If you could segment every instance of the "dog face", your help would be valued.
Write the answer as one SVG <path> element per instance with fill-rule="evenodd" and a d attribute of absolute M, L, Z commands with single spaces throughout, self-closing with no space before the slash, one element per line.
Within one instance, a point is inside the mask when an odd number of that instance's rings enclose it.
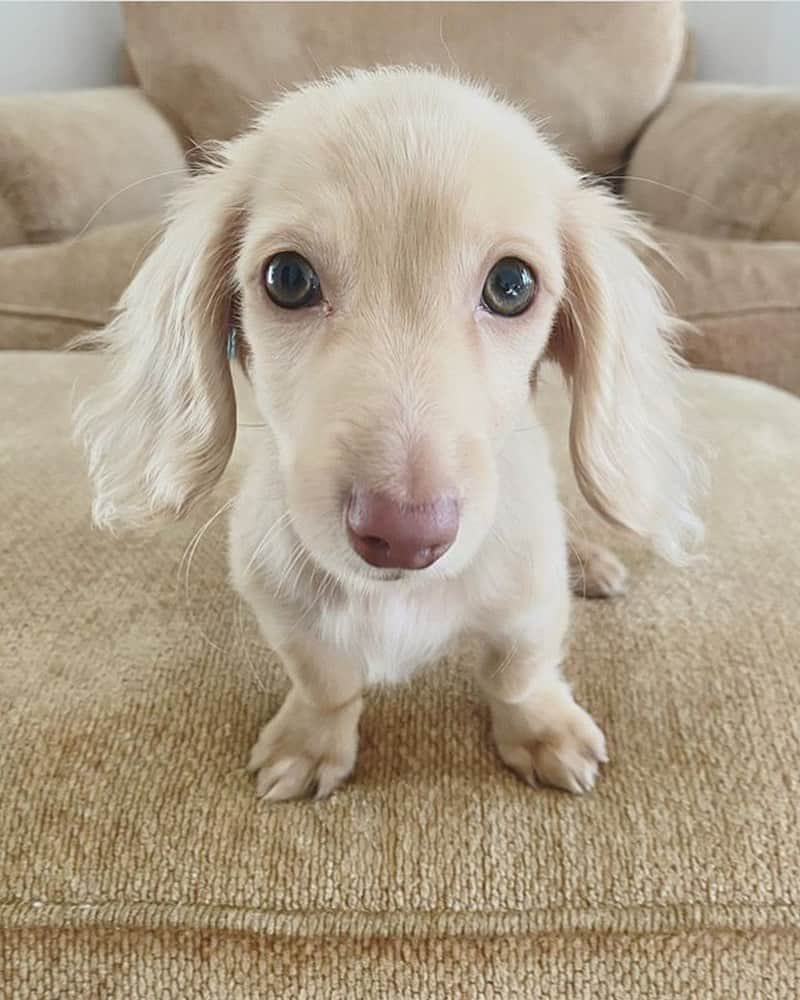
<path fill-rule="evenodd" d="M 524 420 L 531 370 L 543 352 L 563 286 L 554 186 L 565 181 L 562 163 L 527 129 L 521 135 L 514 113 L 444 80 L 431 95 L 429 78 L 413 76 L 399 92 L 391 75 L 358 80 L 298 94 L 275 111 L 257 137 L 260 170 L 250 167 L 247 224 L 237 265 L 244 331 L 251 351 L 249 370 L 262 412 L 277 438 L 291 517 L 306 547 L 331 571 L 383 576 L 436 563 L 437 573 L 464 566 L 485 538 L 493 521 L 497 478 L 496 457 L 506 435 Z M 307 293 L 307 306 L 281 300 L 293 278 Z M 499 283 L 528 282 L 499 301 Z"/>
<path fill-rule="evenodd" d="M 589 501 L 607 517 L 653 539 L 665 554 L 677 557 L 696 526 L 688 506 L 690 467 L 681 445 L 669 322 L 653 284 L 631 248 L 642 236 L 636 223 L 610 196 L 585 184 L 518 111 L 474 88 L 431 73 L 391 70 L 346 76 L 296 92 L 265 113 L 253 131 L 226 147 L 216 168 L 192 181 L 177 203 L 165 235 L 130 287 L 104 339 L 117 359 L 115 378 L 79 415 L 96 489 L 95 516 L 100 523 L 133 520 L 164 509 L 181 512 L 216 483 L 228 460 L 235 435 L 235 405 L 224 345 L 234 298 L 257 402 L 277 444 L 288 509 L 299 538 L 322 566 L 339 577 L 394 578 L 406 572 L 455 573 L 470 561 L 491 531 L 497 503 L 498 465 L 506 438 L 525 421 L 533 374 L 542 358 L 559 362 L 573 388 L 571 447 L 578 480 Z"/>

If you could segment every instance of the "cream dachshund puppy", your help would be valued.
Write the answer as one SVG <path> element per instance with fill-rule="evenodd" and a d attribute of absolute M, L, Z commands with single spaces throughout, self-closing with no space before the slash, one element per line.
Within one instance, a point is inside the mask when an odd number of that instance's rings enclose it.
<path fill-rule="evenodd" d="M 682 440 L 672 321 L 635 248 L 648 240 L 634 217 L 601 187 L 578 175 L 521 112 L 479 87 L 423 70 L 386 69 L 344 74 L 290 93 L 265 112 L 250 131 L 220 149 L 217 162 L 182 191 L 159 244 L 141 268 L 100 340 L 112 357 L 112 376 L 79 410 L 76 427 L 87 448 L 98 525 L 138 524 L 160 513 L 183 515 L 220 480 L 234 445 L 237 411 L 229 358 L 229 326 L 236 323 L 238 353 L 264 422 L 232 511 L 229 542 L 233 578 L 292 682 L 286 701 L 261 732 L 250 758 L 259 794 L 272 801 L 331 792 L 354 768 L 363 691 L 370 683 L 403 679 L 460 634 L 480 637 L 486 652 L 476 678 L 488 702 L 498 755 L 523 779 L 581 792 L 591 788 L 607 752 L 602 732 L 573 696 L 559 669 L 570 610 L 568 546 L 545 434 L 536 423 L 536 375 L 542 361 L 559 364 L 572 391 L 571 454 L 578 483 L 589 503 L 611 521 L 647 538 L 663 556 L 678 562 L 701 531 L 692 510 L 693 464 Z M 604 594 L 620 587 L 622 568 L 609 553 L 587 548 L 588 590 Z"/>

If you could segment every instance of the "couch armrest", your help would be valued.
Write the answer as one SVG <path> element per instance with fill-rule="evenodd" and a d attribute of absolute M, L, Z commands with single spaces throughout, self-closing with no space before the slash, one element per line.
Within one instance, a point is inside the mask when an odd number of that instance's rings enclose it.
<path fill-rule="evenodd" d="M 70 92 L 0 98 L 0 245 L 53 242 L 79 233 L 88 226 L 118 223 L 159 211 L 165 198 L 178 183 L 185 164 L 182 147 L 168 122 L 136 87 L 116 87 Z"/>
<path fill-rule="evenodd" d="M 800 395 L 800 250 L 794 242 L 780 241 L 775 242 L 706 237 L 674 231 L 655 230 L 654 234 L 667 256 L 648 251 L 643 252 L 645 261 L 666 292 L 677 315 L 690 324 L 694 331 L 683 338 L 682 353 L 692 365 L 762 380 Z"/>
<path fill-rule="evenodd" d="M 678 83 L 665 106 L 646 128 L 633 151 L 624 188 L 628 202 L 662 226 L 699 235 L 775 241 L 800 240 L 800 92 L 716 84 Z"/>
<path fill-rule="evenodd" d="M 162 225 L 161 216 L 156 215 L 114 225 L 99 227 L 81 237 L 47 245 L 0 248 L 0 350 L 61 349 L 80 334 L 98 329 L 110 321 L 114 307 L 138 268 L 151 250 Z"/>

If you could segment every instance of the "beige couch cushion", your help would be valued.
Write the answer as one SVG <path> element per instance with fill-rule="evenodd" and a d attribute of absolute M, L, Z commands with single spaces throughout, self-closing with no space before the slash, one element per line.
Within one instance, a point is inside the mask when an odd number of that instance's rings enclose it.
<path fill-rule="evenodd" d="M 683 572 L 667 567 L 630 540 L 616 542 L 633 572 L 630 594 L 616 603 L 577 603 L 567 674 L 609 735 L 612 761 L 595 792 L 584 799 L 527 788 L 501 767 L 489 746 L 486 712 L 467 678 L 469 648 L 404 687 L 370 693 L 362 725 L 362 749 L 354 779 L 328 801 L 268 807 L 257 802 L 243 764 L 257 731 L 285 691 L 285 680 L 227 586 L 222 518 L 196 537 L 231 485 L 188 520 L 154 536 L 113 539 L 90 530 L 83 464 L 68 443 L 68 401 L 76 380 L 86 388 L 104 364 L 96 355 L 0 354 L 0 458 L 2 462 L 0 726 L 0 942 L 6 990 L 15 998 L 159 1000 L 273 998 L 639 998 L 794 998 L 800 964 L 800 760 L 797 578 L 800 574 L 800 399 L 742 378 L 692 373 L 693 431 L 716 451 L 706 560 Z M 187 583 L 181 559 L 193 537 L 200 538 Z M 564 413 L 552 402 L 542 417 L 555 430 Z M 260 434 L 253 426 L 240 432 L 243 444 Z"/>
<path fill-rule="evenodd" d="M 684 355 L 693 365 L 718 371 L 736 373 L 759 379 L 800 394 L 800 244 L 791 242 L 769 242 L 710 238 L 660 229 L 656 235 L 671 262 L 653 255 L 648 256 L 649 265 L 666 290 L 677 313 L 694 326 L 698 335 L 684 338 Z"/>
<path fill-rule="evenodd" d="M 692 233 L 745 240 L 800 241 L 800 90 L 694 82 L 676 86 L 667 104 L 651 122 L 634 149 L 625 188 L 634 206 L 659 224 Z"/>
<path fill-rule="evenodd" d="M 184 167 L 183 150 L 169 124 L 137 87 L 107 87 L 80 91 L 0 97 L 0 246 L 22 243 L 47 243 L 79 234 L 95 223 L 105 226 L 123 222 L 157 211 L 161 200 L 174 190 Z"/>
<path fill-rule="evenodd" d="M 93 229 L 81 237 L 50 245 L 0 248 L 0 349 L 37 349 L 62 347 L 78 334 L 101 327 L 110 319 L 110 312 L 146 254 L 160 228 L 159 217 L 150 217 L 141 220 Z"/>
<path fill-rule="evenodd" d="M 123 4 L 127 43 L 135 71 L 145 92 L 195 141 L 228 138 L 249 124 L 255 103 L 273 98 L 285 86 L 312 79 L 341 66 L 401 63 L 432 64 L 489 80 L 503 93 L 528 105 L 534 114 L 543 118 L 561 146 L 592 171 L 607 172 L 620 168 L 626 148 L 667 94 L 682 61 L 685 30 L 683 15 L 677 2 L 616 4 L 418 3 L 335 3 L 205 4 L 139 3 Z"/>

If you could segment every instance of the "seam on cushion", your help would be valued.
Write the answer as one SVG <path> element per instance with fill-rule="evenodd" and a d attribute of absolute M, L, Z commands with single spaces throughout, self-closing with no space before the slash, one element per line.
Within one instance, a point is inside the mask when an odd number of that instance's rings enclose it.
<path fill-rule="evenodd" d="M 682 927 L 675 930 L 610 930 L 600 931 L 604 937 L 670 937 L 683 934 L 694 936 L 709 934 L 761 934 L 789 938 L 800 937 L 800 927 L 756 927 L 748 931 L 730 927 Z M 102 927 L 95 925 L 90 928 L 67 925 L 52 927 L 46 924 L 30 924 L 1 929 L 19 931 L 23 933 L 52 930 L 79 933 L 88 929 L 99 931 L 146 933 L 150 934 L 163 933 L 168 934 L 181 933 L 202 934 L 212 928 L 200 927 L 149 927 L 131 923 L 121 927 L 115 926 Z M 432 933 L 425 936 L 426 941 L 478 940 L 485 941 L 506 940 L 510 935 L 493 933 L 490 929 L 483 931 L 470 931 L 462 933 Z M 563 930 L 523 931 L 513 936 L 520 938 L 533 937 L 542 938 L 563 936 Z M 569 933 L 576 938 L 592 937 L 599 932 L 593 927 L 578 927 Z M 214 928 L 223 934 L 255 934 L 260 933 L 253 929 L 242 930 L 234 927 Z M 335 934 L 339 938 L 356 938 L 355 934 Z M 313 935 L 297 936 L 298 941 L 313 937 Z"/>
<path fill-rule="evenodd" d="M 800 909 L 797 903 L 781 902 L 761 905 L 721 904 L 688 904 L 644 906 L 608 906 L 586 909 L 568 908 L 530 910 L 462 911 L 443 910 L 413 911 L 300 910 L 284 911 L 231 906 L 177 903 L 103 902 L 48 903 L 42 900 L 9 900 L 0 904 L 6 912 L 1 927 L 82 927 L 108 923 L 130 927 L 257 931 L 301 938 L 332 935 L 363 936 L 485 934 L 521 934 L 586 930 L 625 933 L 679 932 L 705 930 L 785 930 L 800 933 Z"/>
<path fill-rule="evenodd" d="M 15 316 L 36 319 L 55 319 L 73 323 L 80 323 L 98 326 L 104 326 L 107 320 L 65 311 L 34 308 L 28 306 L 0 303 L 0 315 Z"/>
<path fill-rule="evenodd" d="M 768 315 L 772 313 L 779 314 L 796 312 L 800 315 L 800 304 L 790 305 L 756 306 L 739 309 L 734 309 L 693 313 L 678 311 L 684 318 L 690 321 L 721 318 L 735 318 L 739 316 L 749 316 Z"/>

